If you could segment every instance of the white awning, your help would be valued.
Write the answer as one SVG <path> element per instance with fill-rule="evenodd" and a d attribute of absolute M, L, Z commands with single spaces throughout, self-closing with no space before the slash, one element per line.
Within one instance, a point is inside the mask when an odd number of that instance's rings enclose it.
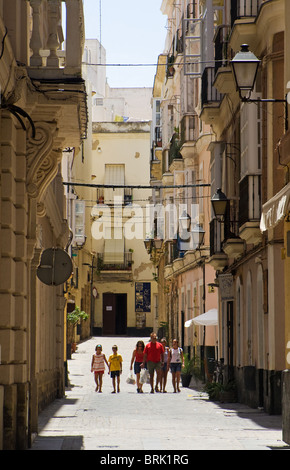
<path fill-rule="evenodd" d="M 218 325 L 218 310 L 214 308 L 205 313 L 191 319 L 185 322 L 184 326 L 187 328 L 191 326 L 193 323 L 197 325 L 208 326 L 214 326 Z"/>
<path fill-rule="evenodd" d="M 274 228 L 285 216 L 289 210 L 290 194 L 290 182 L 284 188 L 263 205 L 261 218 L 260 223 L 260 228 L 261 232 Z"/>

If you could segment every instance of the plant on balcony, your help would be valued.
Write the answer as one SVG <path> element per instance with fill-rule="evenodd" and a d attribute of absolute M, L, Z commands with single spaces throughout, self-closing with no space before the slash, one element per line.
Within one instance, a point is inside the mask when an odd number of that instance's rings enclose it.
<path fill-rule="evenodd" d="M 169 77 L 173 77 L 175 72 L 174 66 L 175 58 L 173 54 L 170 56 L 168 56 L 167 66 L 167 70 L 166 74 L 167 78 Z"/>

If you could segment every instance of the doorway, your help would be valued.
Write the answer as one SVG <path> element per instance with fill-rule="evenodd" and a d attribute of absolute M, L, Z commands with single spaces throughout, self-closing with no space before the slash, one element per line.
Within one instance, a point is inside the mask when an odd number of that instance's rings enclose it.
<path fill-rule="evenodd" d="M 103 293 L 103 335 L 127 335 L 127 294 L 123 294 Z"/>

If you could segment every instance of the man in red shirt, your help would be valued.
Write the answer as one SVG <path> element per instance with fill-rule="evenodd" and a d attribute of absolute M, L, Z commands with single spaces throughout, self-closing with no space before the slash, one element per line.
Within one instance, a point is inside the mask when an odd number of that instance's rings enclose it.
<path fill-rule="evenodd" d="M 151 393 L 154 393 L 154 372 L 156 369 L 157 377 L 157 384 L 160 383 L 161 377 L 162 368 L 164 361 L 164 349 L 162 344 L 157 341 L 157 337 L 156 333 L 151 333 L 151 341 L 145 346 L 144 353 L 143 362 L 141 367 L 144 367 L 144 365 L 147 361 L 147 366 L 150 376 Z M 159 393 L 158 385 L 156 385 L 155 391 Z"/>

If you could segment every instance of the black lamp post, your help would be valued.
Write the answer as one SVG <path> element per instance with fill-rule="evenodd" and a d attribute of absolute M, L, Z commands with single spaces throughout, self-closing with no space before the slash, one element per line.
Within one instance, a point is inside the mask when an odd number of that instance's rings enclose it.
<path fill-rule="evenodd" d="M 288 129 L 288 116 L 287 97 L 284 99 L 250 99 L 250 96 L 255 84 L 256 79 L 258 70 L 260 64 L 260 60 L 249 50 L 249 46 L 246 44 L 241 45 L 241 51 L 237 53 L 231 62 L 231 64 L 235 80 L 237 91 L 239 91 L 240 98 L 244 102 L 263 102 L 267 103 L 271 102 L 274 103 L 279 102 L 285 104 L 285 126 L 286 132 Z"/>
<path fill-rule="evenodd" d="M 212 206 L 216 217 L 220 217 L 225 215 L 227 207 L 228 201 L 227 197 L 226 196 L 219 187 L 216 192 L 212 198 L 211 201 Z"/>

